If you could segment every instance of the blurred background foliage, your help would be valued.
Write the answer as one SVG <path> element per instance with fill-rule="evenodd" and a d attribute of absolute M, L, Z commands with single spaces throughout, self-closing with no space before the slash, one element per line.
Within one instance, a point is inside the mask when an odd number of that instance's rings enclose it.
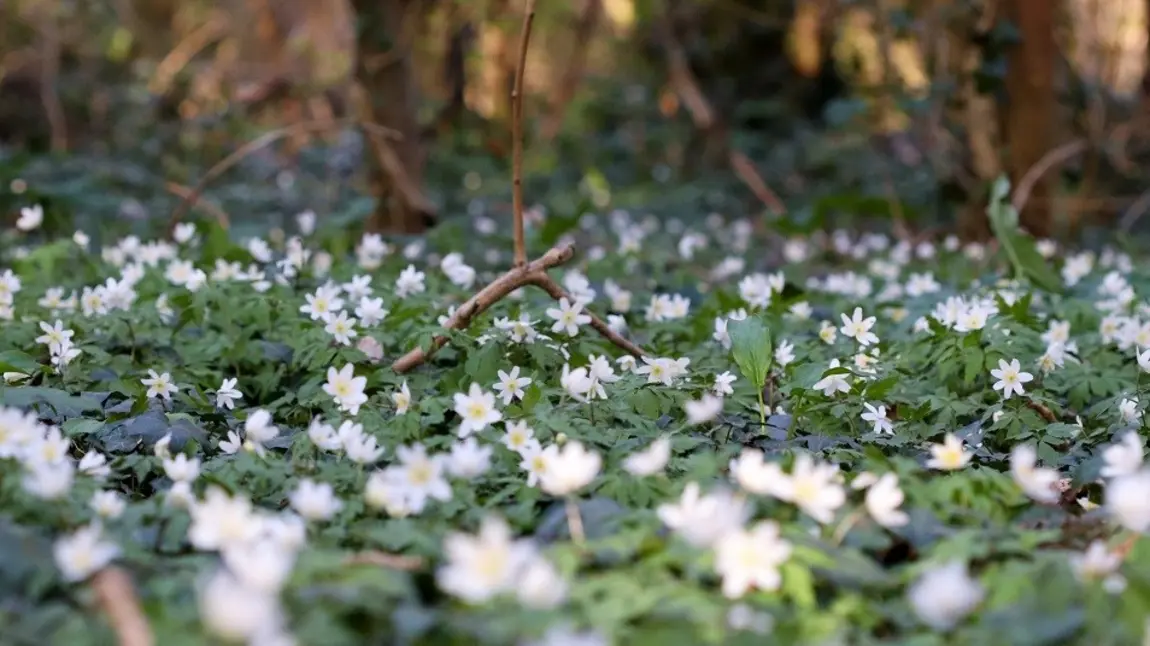
<path fill-rule="evenodd" d="M 984 211 L 989 185 L 1001 173 L 1013 178 L 1024 225 L 1035 235 L 1077 240 L 1094 231 L 1135 228 L 1150 205 L 1145 169 L 1150 153 L 1147 131 L 1147 0 L 545 0 L 537 5 L 525 82 L 527 198 L 574 222 L 581 211 L 625 208 L 691 220 L 709 214 L 760 215 L 759 224 L 788 232 L 877 221 L 906 237 L 952 230 L 974 239 L 989 235 Z M 510 212 L 510 98 L 525 2 L 510 0 L 1 0 L 0 25 L 0 215 L 14 219 L 18 205 L 45 203 L 51 227 L 114 231 L 164 228 L 186 198 L 194 215 L 225 221 L 242 235 L 290 225 L 292 214 L 310 208 L 338 227 L 415 234 L 435 223 L 482 213 L 507 219 Z"/>

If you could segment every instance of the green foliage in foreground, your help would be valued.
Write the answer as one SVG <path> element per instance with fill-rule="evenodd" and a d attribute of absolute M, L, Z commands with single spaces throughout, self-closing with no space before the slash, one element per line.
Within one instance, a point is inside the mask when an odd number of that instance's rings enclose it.
<path fill-rule="evenodd" d="M 1150 494 L 1140 471 L 1144 397 L 1138 350 L 1150 344 L 1144 324 L 1148 272 L 1119 253 L 1063 255 L 1056 274 L 976 246 L 896 244 L 882 236 L 833 236 L 771 243 L 750 236 L 747 223 L 711 222 L 704 233 L 615 213 L 578 233 L 583 259 L 555 274 L 575 293 L 597 292 L 588 309 L 629 327 L 628 335 L 659 359 L 636 373 L 586 324 L 572 337 L 551 331 L 550 302 L 538 291 L 503 301 L 449 341 L 431 363 L 403 376 L 389 370 L 389 361 L 442 331 L 437 320 L 505 266 L 510 254 L 503 237 L 444 229 L 423 248 L 377 250 L 370 239 L 326 267 L 334 237 L 322 229 L 298 246 L 235 245 L 209 224 L 179 245 L 120 241 L 90 252 L 68 240 L 36 242 L 36 233 L 7 232 L 2 239 L 12 272 L 0 280 L 3 323 L 0 459 L 0 642 L 102 644 L 115 641 L 68 536 L 94 521 L 134 581 L 151 628 L 164 646 L 218 642 L 212 634 L 255 614 L 275 628 L 250 643 L 543 643 L 1044 644 L 1128 644 L 1140 642 L 1150 610 L 1150 544 L 1139 538 Z M 291 575 L 262 592 L 218 573 L 262 571 L 255 554 L 228 566 L 195 528 L 243 535 L 243 526 L 187 510 L 223 493 L 252 501 L 265 517 L 306 516 L 306 545 L 293 549 Z M 519 573 L 482 603 L 469 604 L 443 573 L 461 558 L 444 544 L 454 531 L 475 535 L 491 517 L 499 517 L 547 569 L 542 590 Z M 325 283 L 347 284 L 365 275 L 388 315 L 342 346 L 339 326 L 300 313 Z M 360 464 L 338 443 L 317 447 L 316 417 L 334 426 L 353 420 L 384 452 Z M 348 363 L 365 382 L 358 410 L 341 410 L 326 388 Z M 439 457 L 425 464 L 451 487 L 412 502 L 416 445 Z M 515 367 L 531 381 L 518 396 L 484 409 L 483 397 Z M 454 457 L 468 424 L 490 464 L 477 475 Z M 53 456 L 52 430 L 24 439 L 18 408 L 57 428 L 68 455 Z M 482 576 L 507 565 L 508 551 L 475 556 L 466 583 L 483 589 Z M 505 423 L 526 422 L 543 451 L 512 451 Z M 91 502 L 97 491 L 117 491 L 127 506 L 101 521 Z M 64 363 L 47 332 L 58 319 L 80 353 Z M 524 466 L 544 454 L 567 480 L 536 480 Z M 340 504 L 298 494 L 306 482 L 328 484 Z M 364 563 L 363 554 L 418 557 L 417 566 Z M 1048 289 L 999 279 L 1007 264 Z M 224 380 L 235 378 L 235 409 L 218 405 Z M 600 459 L 577 462 L 555 457 L 581 445 Z M 665 469 L 656 452 L 635 458 L 664 437 L 670 442 Z M 438 264 L 453 249 L 479 268 L 474 287 L 460 257 Z M 731 583 L 767 560 L 749 590 Z M 93 451 L 107 456 L 109 473 L 93 478 Z M 156 396 L 165 372 L 177 389 L 168 401 Z M 713 508 L 681 503 L 696 487 Z M 75 478 L 59 487 L 51 480 L 76 462 Z M 200 460 L 195 474 L 176 464 L 178 454 Z M 561 632 L 590 631 L 585 642 L 561 641 Z M 1100 557 L 1083 563 L 1081 555 L 1096 538 Z M 801 482 L 796 473 L 809 467 L 827 475 Z M 359 300 L 345 293 L 343 308 L 353 318 Z M 1034 380 L 1012 380 L 1012 359 Z M 724 397 L 716 376 L 738 376 Z M 259 423 L 257 408 L 269 412 L 275 434 Z M 425 291 L 414 290 L 414 269 L 425 271 Z M 572 539 L 573 511 L 582 525 L 583 540 Z M 516 319 L 534 321 L 534 342 Z"/>

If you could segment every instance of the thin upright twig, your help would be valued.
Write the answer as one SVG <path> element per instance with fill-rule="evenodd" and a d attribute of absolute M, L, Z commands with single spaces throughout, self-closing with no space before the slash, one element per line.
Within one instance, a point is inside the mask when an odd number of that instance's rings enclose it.
<path fill-rule="evenodd" d="M 115 566 L 108 566 L 96 573 L 90 581 L 90 585 L 116 636 L 118 646 L 154 646 L 154 637 L 135 593 L 131 579 L 123 569 Z"/>
<path fill-rule="evenodd" d="M 515 90 L 512 96 L 513 168 L 513 202 L 515 260 L 513 267 L 471 297 L 445 322 L 444 327 L 451 330 L 465 329 L 474 318 L 517 289 L 530 285 L 541 289 L 555 300 L 566 299 L 572 303 L 576 300 L 547 274 L 548 270 L 565 263 L 573 257 L 575 248 L 570 244 L 556 246 L 535 261 L 527 262 L 523 226 L 524 217 L 522 191 L 522 134 L 521 130 L 522 108 L 522 86 L 527 48 L 536 0 L 527 0 L 520 46 L 519 66 L 516 72 Z M 446 335 L 437 335 L 426 349 L 416 347 L 392 363 L 392 369 L 398 373 L 407 372 L 424 363 L 449 340 Z M 595 315 L 585 310 L 591 319 L 590 326 L 606 339 L 633 356 L 639 357 L 645 354 L 641 348 L 621 336 Z"/>
<path fill-rule="evenodd" d="M 522 110 L 526 61 L 532 25 L 535 12 L 535 0 L 527 0 L 523 18 L 517 66 L 511 100 L 512 139 L 513 155 L 513 185 L 514 267 L 526 266 L 527 259 L 525 242 L 522 185 L 522 161 L 523 151 Z"/>

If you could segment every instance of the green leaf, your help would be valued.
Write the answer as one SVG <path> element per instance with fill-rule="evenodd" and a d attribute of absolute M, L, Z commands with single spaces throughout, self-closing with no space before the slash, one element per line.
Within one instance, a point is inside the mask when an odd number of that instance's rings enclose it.
<path fill-rule="evenodd" d="M 964 374 L 964 380 L 965 384 L 970 385 L 982 371 L 983 365 L 983 353 L 981 349 L 974 349 L 965 351 L 964 358 L 965 365 Z"/>
<path fill-rule="evenodd" d="M 995 235 L 1009 259 L 1017 277 L 1026 277 L 1043 289 L 1053 292 L 1060 291 L 1061 285 L 1058 277 L 1038 252 L 1033 239 L 1018 229 L 1018 214 L 1007 199 L 1010 187 L 1009 182 L 1005 177 L 1000 177 L 993 185 L 987 211 L 988 217 Z"/>
<path fill-rule="evenodd" d="M 40 403 L 52 409 L 55 413 L 64 418 L 76 417 L 85 412 L 102 411 L 101 402 L 92 397 L 72 395 L 62 390 L 43 387 L 27 387 L 9 388 L 0 388 L 0 401 L 7 405 L 26 409 L 30 409 Z"/>
<path fill-rule="evenodd" d="M 1037 250 L 1035 240 L 1031 237 L 1020 232 L 1015 232 L 1006 236 L 1023 271 L 1033 282 L 1049 292 L 1058 292 L 1061 288 L 1061 282 L 1058 276 Z"/>
<path fill-rule="evenodd" d="M 31 356 L 23 352 L 16 350 L 0 352 L 0 371 L 5 372 L 19 372 L 31 375 L 31 374 L 40 369 L 41 365 Z"/>
<path fill-rule="evenodd" d="M 765 386 L 772 360 L 772 347 L 769 329 L 758 317 L 750 317 L 741 321 L 729 321 L 728 330 L 731 341 L 733 358 L 743 375 L 753 384 L 760 389 Z"/>

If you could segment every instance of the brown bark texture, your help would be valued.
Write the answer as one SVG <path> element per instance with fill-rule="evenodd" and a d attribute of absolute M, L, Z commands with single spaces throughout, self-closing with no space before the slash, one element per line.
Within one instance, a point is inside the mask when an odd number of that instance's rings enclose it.
<path fill-rule="evenodd" d="M 1058 54 L 1055 38 L 1055 15 L 1057 3 L 1051 1 L 1011 0 L 1008 4 L 1008 17 L 1021 33 L 1021 42 L 1011 50 L 1007 78 L 1008 100 L 1006 120 L 1011 176 L 1015 183 L 1026 175 L 1028 170 L 1040 161 L 1052 147 L 1055 108 L 1054 67 Z M 1044 177 L 1035 185 L 1032 195 L 1020 214 L 1020 224 L 1033 235 L 1040 237 L 1050 236 L 1052 228 L 1049 179 Z"/>
<path fill-rule="evenodd" d="M 402 140 L 386 143 L 373 138 L 368 139 L 366 161 L 373 193 L 377 196 L 376 207 L 367 224 L 368 230 L 404 234 L 421 233 L 434 221 L 434 207 L 422 193 L 422 180 L 426 156 L 417 117 L 418 95 L 413 59 L 408 48 L 414 37 L 405 31 L 418 28 L 418 12 L 423 9 L 419 0 L 354 0 L 358 24 L 355 70 L 364 119 L 398 132 Z"/>

